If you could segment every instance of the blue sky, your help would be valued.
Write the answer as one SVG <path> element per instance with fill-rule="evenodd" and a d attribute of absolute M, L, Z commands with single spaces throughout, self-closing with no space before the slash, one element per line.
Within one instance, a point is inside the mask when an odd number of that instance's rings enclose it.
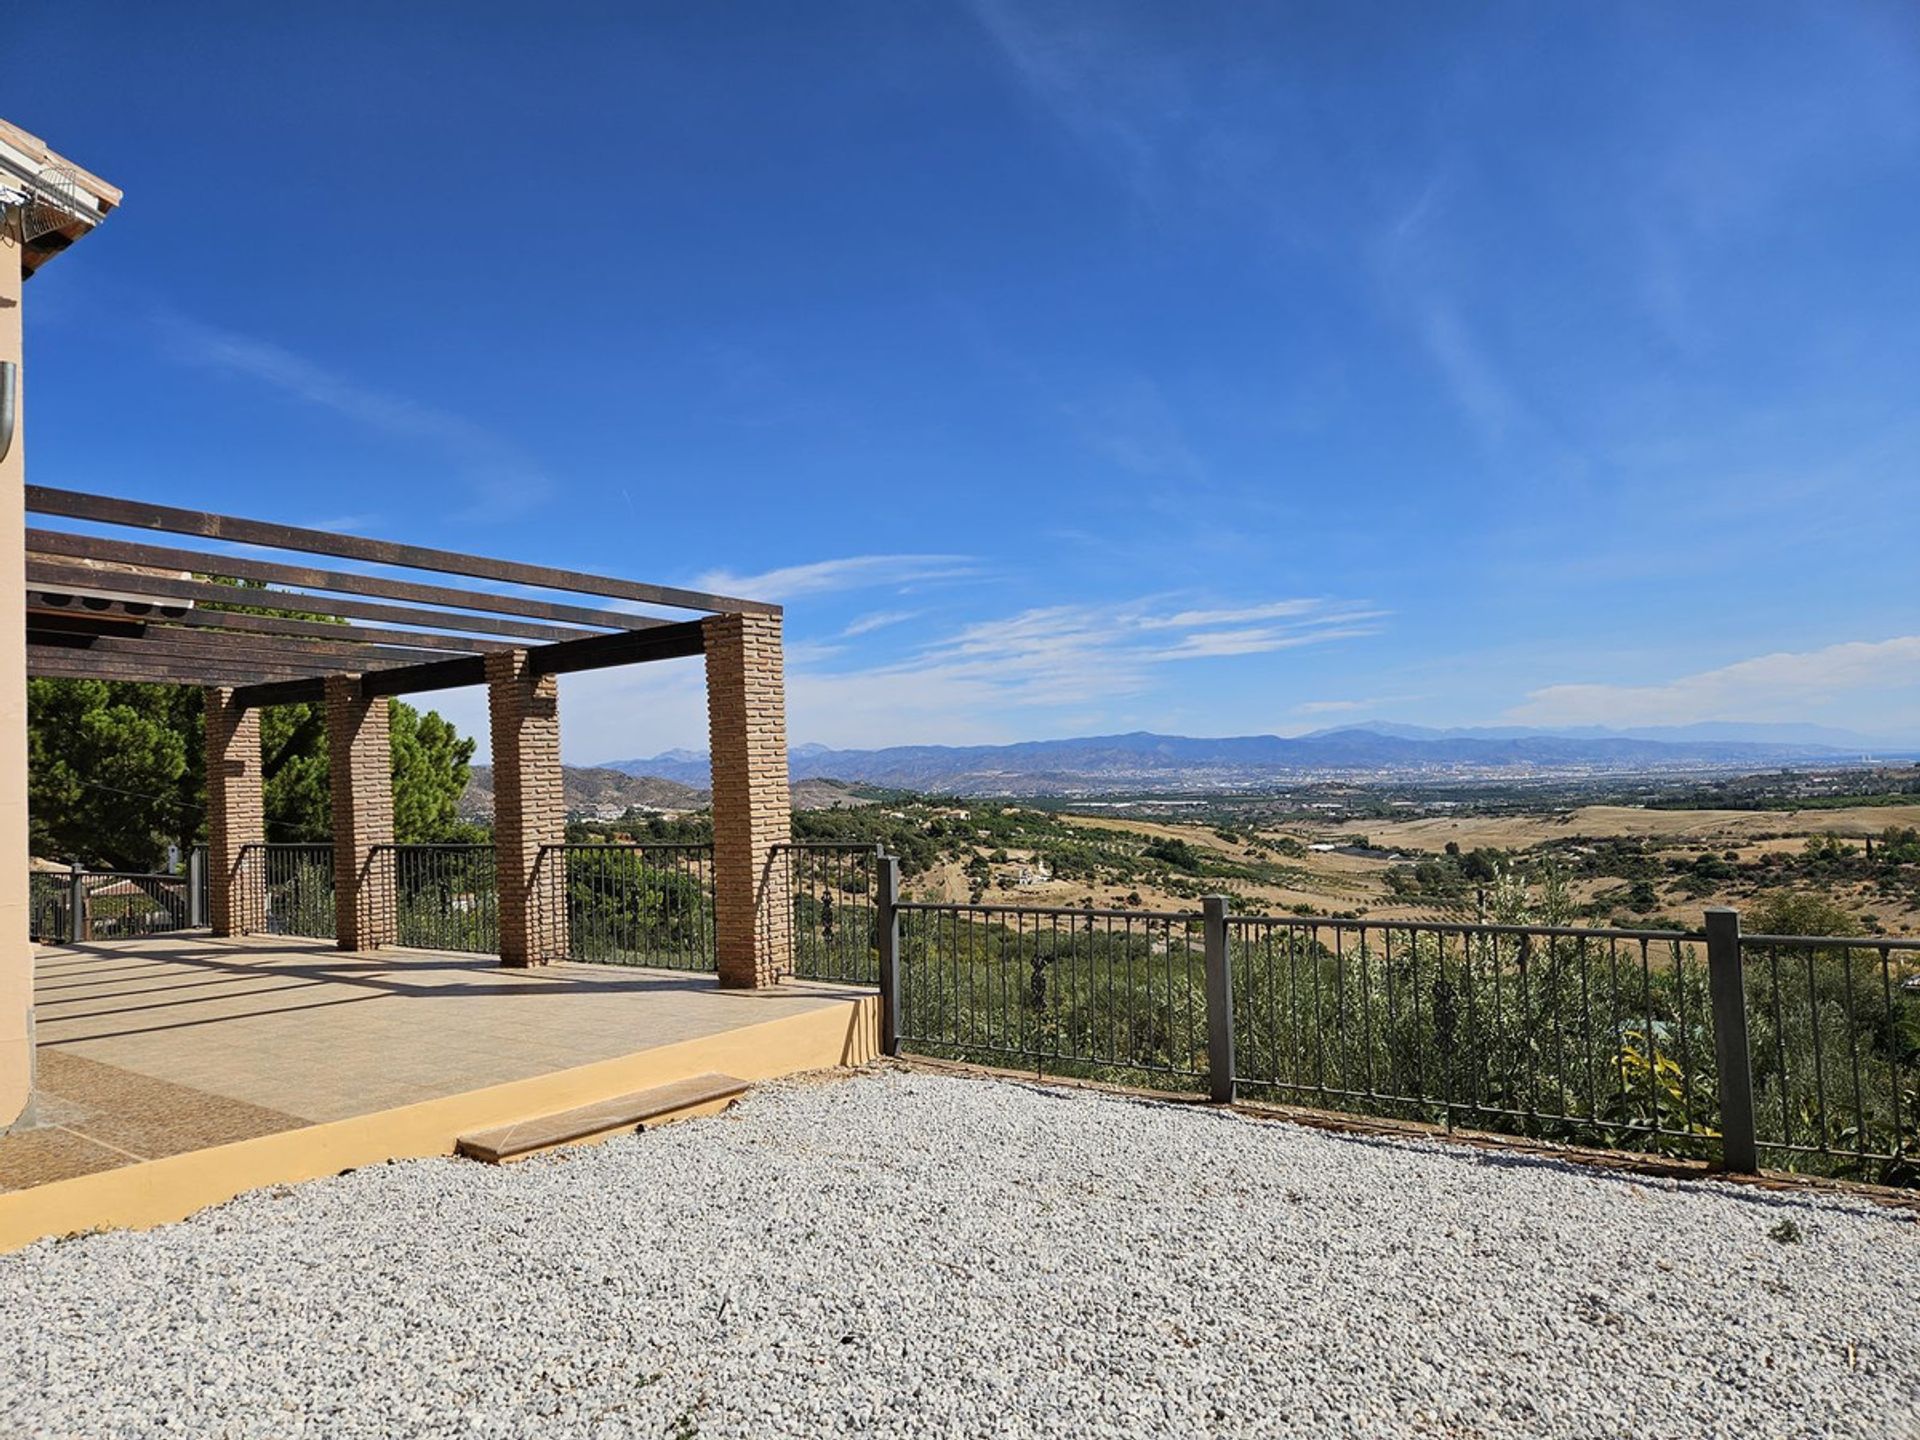
<path fill-rule="evenodd" d="M 1147 728 L 1194 734 L 1290 732 L 1372 717 L 1438 724 L 1811 721 L 1920 737 L 1920 246 L 1920 12 L 1907 5 L 953 4 L 156 6 L 14 0 L 0 12 L 8 117 L 127 190 L 124 209 L 28 287 L 32 479 L 762 596 L 787 603 L 793 738 L 840 745 L 992 741 Z M 567 681 L 567 758 L 582 763 L 705 742 L 697 662 Z M 457 695 L 440 707 L 478 727 L 482 697 Z"/>

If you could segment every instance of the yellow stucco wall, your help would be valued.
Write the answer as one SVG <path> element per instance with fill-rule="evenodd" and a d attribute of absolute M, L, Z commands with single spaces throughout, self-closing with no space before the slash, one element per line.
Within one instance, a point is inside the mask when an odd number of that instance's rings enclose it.
<path fill-rule="evenodd" d="M 24 565 L 25 366 L 19 381 L 19 421 L 11 452 L 0 466 L 0 1130 L 16 1120 L 30 1099 L 32 1078 L 33 955 L 28 936 L 28 882 Z M 21 276 L 17 245 L 0 238 L 0 361 L 22 359 Z"/>

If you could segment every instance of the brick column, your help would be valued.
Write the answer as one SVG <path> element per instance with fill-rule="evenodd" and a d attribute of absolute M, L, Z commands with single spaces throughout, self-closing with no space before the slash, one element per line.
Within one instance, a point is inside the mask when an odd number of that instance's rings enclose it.
<path fill-rule="evenodd" d="M 486 657 L 495 802 L 494 835 L 501 961 L 506 966 L 527 967 L 566 957 L 568 942 L 564 874 L 551 862 L 543 868 L 538 861 L 541 846 L 565 841 L 565 806 L 561 766 L 557 676 L 532 677 L 528 672 L 525 650 L 488 653 Z"/>
<path fill-rule="evenodd" d="M 717 957 L 720 982 L 724 986 L 753 987 L 774 984 L 791 970 L 791 907 L 786 866 L 773 864 L 772 847 L 790 840 L 790 796 L 784 700 L 784 673 L 780 615 L 724 614 L 703 621 L 710 729 Z"/>
<path fill-rule="evenodd" d="M 325 700 L 328 731 L 337 945 L 347 951 L 373 950 L 394 942 L 397 928 L 394 855 L 390 847 L 395 836 L 388 698 L 367 699 L 361 695 L 358 675 L 328 676 Z"/>
<path fill-rule="evenodd" d="M 264 842 L 263 768 L 258 710 L 236 706 L 231 688 L 209 688 L 204 692 L 210 925 L 214 935 L 233 936 L 265 930 L 264 868 L 261 853 L 243 848 Z"/>

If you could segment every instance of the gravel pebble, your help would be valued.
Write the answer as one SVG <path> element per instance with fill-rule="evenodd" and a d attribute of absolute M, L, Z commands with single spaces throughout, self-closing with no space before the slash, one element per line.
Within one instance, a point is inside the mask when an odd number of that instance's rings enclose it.
<path fill-rule="evenodd" d="M 984 1079 L 885 1071 L 839 1082 L 766 1085 L 725 1115 L 498 1169 L 449 1159 L 404 1163 L 252 1194 L 160 1230 L 42 1243 L 0 1261 L 0 1433 L 41 1436 L 1184 1436 L 1692 1437 L 1920 1435 L 1920 1227 L 1909 1212 L 1724 1185 L 1670 1183 L 1453 1146 L 1354 1138 L 1203 1109 Z M 1783 1217 L 1797 1222 L 1798 1244 L 1769 1238 Z"/>

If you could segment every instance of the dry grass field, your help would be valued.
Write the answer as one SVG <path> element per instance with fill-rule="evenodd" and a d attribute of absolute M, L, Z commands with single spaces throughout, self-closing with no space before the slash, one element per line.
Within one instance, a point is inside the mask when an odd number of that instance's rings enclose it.
<path fill-rule="evenodd" d="M 1920 827 L 1920 805 L 1777 811 L 1731 810 L 1668 810 L 1596 805 L 1552 814 L 1505 816 L 1430 817 L 1417 820 L 1350 826 L 1332 833 L 1348 837 L 1364 834 L 1378 847 L 1438 854 L 1451 841 L 1468 850 L 1481 846 L 1512 850 L 1568 838 L 1640 838 L 1697 843 L 1706 846 L 1744 845 L 1773 840 L 1798 841 L 1821 834 L 1857 840 L 1877 835 L 1890 826 Z"/>
<path fill-rule="evenodd" d="M 1249 839 L 1228 839 L 1210 825 L 1073 813 L 1060 817 L 1073 831 L 1103 842 L 1181 841 L 1208 859 L 1258 870 L 1261 878 L 1206 877 L 1202 887 L 1231 895 L 1237 908 L 1249 913 L 1357 914 L 1372 919 L 1475 919 L 1478 901 L 1472 893 L 1448 899 L 1401 895 L 1389 883 L 1390 872 L 1442 854 L 1450 843 L 1467 853 L 1485 847 L 1530 860 L 1586 842 L 1644 840 L 1660 863 L 1736 853 L 1747 865 L 1770 853 L 1798 857 L 1813 836 L 1836 836 L 1856 844 L 1893 826 L 1920 826 L 1920 805 L 1786 811 L 1666 810 L 1601 805 L 1533 815 L 1441 817 L 1320 827 L 1307 823 L 1240 829 Z M 1035 879 L 1037 852 L 1008 845 L 993 869 L 997 881 L 980 898 L 1000 904 L 1187 911 L 1197 908 L 1192 877 L 1157 875 L 1149 866 L 1126 878 Z M 1624 883 L 1617 876 L 1573 874 L 1568 887 L 1576 904 L 1596 906 L 1599 918 L 1638 926 L 1653 917 L 1697 926 L 1707 905 L 1750 906 L 1774 878 L 1755 880 L 1751 868 L 1702 895 L 1662 877 L 1654 911 L 1632 911 L 1618 902 Z M 1819 883 L 1820 894 L 1893 933 L 1920 934 L 1920 906 L 1836 877 Z M 915 878 L 908 889 L 915 899 L 965 902 L 978 888 L 963 858 L 941 863 Z M 1352 844 L 1364 838 L 1375 853 L 1360 855 L 1309 849 L 1282 858 L 1266 842 Z M 1025 883 L 1001 885 L 996 877 L 1030 871 Z"/>

